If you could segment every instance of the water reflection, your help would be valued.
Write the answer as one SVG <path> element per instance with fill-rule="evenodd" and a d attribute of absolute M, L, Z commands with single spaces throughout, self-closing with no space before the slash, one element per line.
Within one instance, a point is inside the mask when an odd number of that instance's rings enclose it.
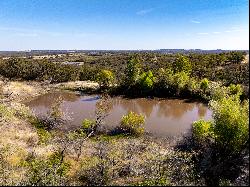
<path fill-rule="evenodd" d="M 146 119 L 145 126 L 147 131 L 158 136 L 175 136 L 190 130 L 192 122 L 201 118 L 203 118 L 207 120 L 212 118 L 212 113 L 203 103 L 195 103 L 185 102 L 184 100 L 172 99 L 167 100 L 161 99 L 148 99 L 144 98 L 134 99 L 126 99 L 118 97 L 114 97 L 104 104 L 108 105 L 107 110 L 109 114 L 106 119 L 106 125 L 112 127 L 120 124 L 121 117 L 131 111 L 145 115 Z M 76 128 L 80 126 L 83 119 L 88 118 L 94 118 L 97 107 L 100 103 L 100 97 L 96 95 L 85 95 L 81 96 L 70 92 L 55 92 L 38 97 L 32 101 L 25 103 L 33 109 L 35 113 L 46 113 L 49 109 L 52 103 L 60 96 L 62 97 L 64 101 L 62 105 L 62 109 L 70 112 L 73 120 L 66 125 L 64 129 L 68 130 Z"/>
<path fill-rule="evenodd" d="M 37 105 L 42 106 L 46 108 L 50 108 L 53 102 L 55 101 L 61 96 L 64 102 L 73 102 L 79 99 L 79 96 L 77 94 L 70 92 L 66 92 L 66 91 L 62 93 L 63 92 L 55 91 L 57 92 L 48 93 L 42 96 L 43 97 L 39 96 L 35 98 L 35 99 L 28 102 L 27 101 L 28 106 L 32 107 L 36 107 Z"/>
<path fill-rule="evenodd" d="M 173 100 L 163 101 L 159 102 L 158 107 L 159 107 L 159 111 L 157 116 L 160 117 L 164 117 L 162 116 L 169 117 L 176 119 L 180 118 L 187 112 L 192 110 L 197 106 L 193 103 L 186 103 L 182 100 L 179 100 L 175 99 Z"/>
<path fill-rule="evenodd" d="M 116 108 L 121 107 L 127 114 L 130 110 L 131 111 L 138 113 L 143 113 L 147 118 L 150 117 L 151 114 L 155 105 L 157 104 L 156 101 L 147 99 L 127 99 L 115 98 L 113 99 L 112 100 L 112 109 L 113 111 L 115 107 Z"/>
<path fill-rule="evenodd" d="M 204 118 L 207 112 L 207 107 L 203 106 L 205 105 L 199 104 L 198 107 L 198 115 L 202 118 Z"/>
<path fill-rule="evenodd" d="M 95 101 L 101 98 L 99 97 L 101 96 L 94 96 L 96 97 L 86 98 L 85 98 L 80 101 Z"/>

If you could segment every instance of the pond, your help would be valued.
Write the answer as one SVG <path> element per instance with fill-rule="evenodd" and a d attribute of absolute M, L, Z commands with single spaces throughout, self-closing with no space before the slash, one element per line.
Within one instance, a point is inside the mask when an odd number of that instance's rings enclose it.
<path fill-rule="evenodd" d="M 110 128 L 112 128 L 120 124 L 121 118 L 130 111 L 143 114 L 145 117 L 145 131 L 157 137 L 168 137 L 179 136 L 190 131 L 192 122 L 202 118 L 206 120 L 212 119 L 212 112 L 205 104 L 197 102 L 190 102 L 180 99 L 156 99 L 144 98 L 128 99 L 120 97 L 111 97 L 109 104 L 109 114 L 105 119 L 105 125 Z M 63 103 L 61 104 L 61 108 L 71 119 L 61 128 L 66 131 L 75 129 L 81 126 L 82 121 L 86 118 L 91 119 L 95 118 L 96 103 L 101 99 L 98 95 L 83 95 L 72 92 L 58 91 L 39 96 L 30 101 L 26 101 L 25 104 L 31 108 L 36 115 L 46 115 L 55 100 L 60 97 L 63 99 Z"/>

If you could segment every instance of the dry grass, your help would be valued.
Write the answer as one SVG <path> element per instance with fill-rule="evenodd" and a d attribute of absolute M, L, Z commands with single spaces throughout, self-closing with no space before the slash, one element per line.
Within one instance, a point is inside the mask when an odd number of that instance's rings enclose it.
<path fill-rule="evenodd" d="M 0 160 L 0 173 L 4 172 L 0 179 L 0 185 L 18 185 L 24 179 L 27 172 L 28 171 L 26 167 L 20 167 L 30 154 L 33 153 L 40 157 L 47 157 L 53 149 L 51 145 L 43 146 L 38 146 L 39 138 L 36 128 L 31 124 L 30 120 L 33 116 L 33 115 L 29 108 L 19 102 L 27 99 L 45 93 L 49 90 L 48 86 L 44 86 L 40 83 L 34 82 L 22 82 L 14 81 L 8 82 L 4 81 L 0 81 L 0 86 L 2 91 L 0 101 L 0 130 L 1 134 L 0 139 L 0 155 L 2 160 Z"/>
<path fill-rule="evenodd" d="M 12 101 L 21 101 L 26 99 L 32 97 L 42 94 L 43 94 L 50 90 L 49 86 L 45 86 L 40 83 L 36 82 L 25 82 L 13 81 L 5 83 L 2 88 L 4 96 L 9 96 L 9 99 Z"/>
<path fill-rule="evenodd" d="M 97 89 L 99 88 L 99 84 L 95 82 L 91 81 L 74 81 L 70 82 L 60 83 L 54 85 L 54 87 L 62 89 L 76 90 L 79 89 Z"/>

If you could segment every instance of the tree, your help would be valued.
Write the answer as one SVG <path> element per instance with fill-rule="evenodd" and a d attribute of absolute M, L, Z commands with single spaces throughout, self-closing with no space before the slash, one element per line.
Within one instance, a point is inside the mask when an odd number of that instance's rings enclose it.
<path fill-rule="evenodd" d="M 205 93 L 208 88 L 209 84 L 209 82 L 207 78 L 205 78 L 201 80 L 200 85 L 201 90 L 202 88 L 203 93 Z"/>
<path fill-rule="evenodd" d="M 141 65 L 139 59 L 134 57 L 135 58 L 131 58 L 127 63 L 127 66 L 125 72 L 125 77 L 124 84 L 129 87 L 135 84 L 137 81 L 139 77 L 140 73 L 140 67 Z"/>
<path fill-rule="evenodd" d="M 247 158 L 249 155 L 249 100 L 245 101 L 242 103 L 237 95 L 233 95 L 228 97 L 224 97 L 219 100 L 211 100 L 209 104 L 211 109 L 213 110 L 213 121 L 208 121 L 200 120 L 192 124 L 194 141 L 200 147 L 199 164 L 197 164 L 202 174 L 205 177 L 207 185 L 213 185 L 217 186 L 221 180 L 228 180 L 233 181 L 243 174 L 243 169 L 248 163 Z"/>
<path fill-rule="evenodd" d="M 114 76 L 112 71 L 106 70 L 102 70 L 98 73 L 97 78 L 98 82 L 100 86 L 101 87 L 105 88 L 109 87 L 112 83 L 113 85 L 114 80 Z"/>
<path fill-rule="evenodd" d="M 241 63 L 244 59 L 244 52 L 241 52 L 233 51 L 229 53 L 229 55 L 228 60 L 233 63 L 237 64 Z"/>
<path fill-rule="evenodd" d="M 174 73 L 178 73 L 183 71 L 184 72 L 189 74 L 190 73 L 191 73 L 192 68 L 191 63 L 188 58 L 188 57 L 182 55 L 178 55 L 177 59 L 174 62 L 172 66 Z"/>
<path fill-rule="evenodd" d="M 184 89 L 187 85 L 189 80 L 189 76 L 188 73 L 187 73 L 183 71 L 178 73 L 177 73 L 173 75 L 173 81 L 174 79 L 173 85 L 175 88 L 177 93 L 175 94 L 179 95 L 181 91 L 185 90 Z"/>
<path fill-rule="evenodd" d="M 152 72 L 152 71 L 149 70 L 148 72 L 143 72 L 140 76 L 139 80 L 139 84 L 141 88 L 141 89 L 145 90 L 149 90 L 153 88 L 153 85 L 155 81 L 155 78 Z"/>
<path fill-rule="evenodd" d="M 19 71 L 18 65 L 19 61 L 19 60 L 15 58 L 12 58 L 6 61 L 1 63 L 0 66 L 0 70 L 1 68 L 0 74 L 4 76 L 9 78 L 13 78 L 17 76 Z"/>

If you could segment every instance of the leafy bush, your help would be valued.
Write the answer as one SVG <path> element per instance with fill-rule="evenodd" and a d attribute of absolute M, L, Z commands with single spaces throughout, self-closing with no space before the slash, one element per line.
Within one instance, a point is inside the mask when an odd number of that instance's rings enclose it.
<path fill-rule="evenodd" d="M 241 95 L 243 93 L 243 89 L 242 89 L 241 85 L 237 84 L 238 85 L 232 84 L 229 85 L 229 90 L 231 94 L 237 95 Z"/>
<path fill-rule="evenodd" d="M 51 133 L 43 128 L 37 128 L 37 132 L 39 139 L 38 145 L 39 144 L 47 144 L 52 137 Z"/>
<path fill-rule="evenodd" d="M 13 78 L 17 76 L 19 71 L 18 64 L 18 60 L 16 59 L 10 59 L 6 61 L 2 61 L 0 64 L 0 68 L 1 70 L 0 72 L 2 76 L 9 78 Z"/>
<path fill-rule="evenodd" d="M 165 69 L 161 68 L 158 70 L 157 79 L 156 87 L 162 89 L 169 89 L 172 84 L 174 80 L 173 75 L 173 71 L 170 69 Z"/>
<path fill-rule="evenodd" d="M 194 122 L 192 125 L 193 137 L 194 137 L 196 141 L 201 143 L 208 139 L 208 138 L 212 138 L 214 137 L 213 134 L 213 123 L 210 121 L 199 120 L 199 121 Z"/>
<path fill-rule="evenodd" d="M 208 91 L 208 94 L 203 95 L 204 98 L 208 100 L 220 100 L 220 99 L 228 97 L 229 93 L 229 92 L 228 88 L 224 86 L 219 82 L 210 82 L 208 86 L 207 93 Z"/>
<path fill-rule="evenodd" d="M 80 70 L 79 71 L 79 79 L 80 81 L 84 81 L 88 80 L 95 81 L 97 80 L 97 76 L 99 72 L 98 68 L 89 66 L 81 66 Z"/>
<path fill-rule="evenodd" d="M 127 65 L 125 71 L 125 80 L 123 82 L 124 85 L 128 87 L 129 87 L 135 84 L 137 81 L 139 77 L 140 73 L 140 69 L 141 65 L 139 59 L 137 58 L 131 58 L 127 63 Z"/>
<path fill-rule="evenodd" d="M 140 88 L 145 91 L 151 90 L 153 87 L 155 80 L 155 78 L 152 72 L 152 71 L 149 70 L 148 72 L 144 72 L 140 75 L 139 82 Z"/>
<path fill-rule="evenodd" d="M 78 78 L 79 74 L 79 70 L 76 66 L 70 65 L 68 65 L 56 64 L 56 66 L 54 70 L 52 71 L 53 73 L 51 79 L 52 77 L 52 82 L 59 83 L 57 82 L 61 82 L 74 81 L 80 79 Z"/>
<path fill-rule="evenodd" d="M 196 141 L 201 147 L 199 155 L 197 158 L 197 165 L 200 171 L 199 172 L 205 177 L 207 185 L 219 185 L 220 181 L 225 180 L 229 180 L 233 181 L 237 178 L 241 176 L 247 163 L 245 159 L 249 154 L 248 150 L 249 136 L 249 105 L 248 101 L 242 103 L 237 95 L 233 95 L 226 98 L 222 98 L 218 100 L 212 100 L 209 104 L 213 111 L 213 120 L 212 122 L 201 120 L 197 122 L 193 123 L 193 134 Z"/>
<path fill-rule="evenodd" d="M 163 91 L 170 95 L 180 95 L 184 91 L 188 91 L 192 93 L 194 90 L 194 94 L 198 89 L 197 88 L 197 82 L 194 78 L 190 78 L 188 73 L 184 71 L 179 72 L 175 73 L 170 69 L 166 69 L 160 68 L 157 77 L 157 81 L 155 84 L 155 89 L 160 91 L 164 90 Z"/>
<path fill-rule="evenodd" d="M 231 152 L 237 152 L 241 151 L 249 140 L 249 104 L 247 100 L 242 105 L 239 98 L 235 96 L 231 96 L 228 98 L 224 98 L 220 100 L 216 101 L 211 100 L 210 105 L 213 111 L 214 125 L 214 129 L 215 139 L 218 146 Z"/>
<path fill-rule="evenodd" d="M 209 84 L 209 82 L 207 78 L 205 78 L 201 80 L 200 85 L 200 90 L 201 88 L 204 94 L 208 88 Z"/>
<path fill-rule="evenodd" d="M 181 55 L 180 54 L 174 62 L 172 66 L 174 73 L 177 73 L 184 72 L 188 74 L 192 71 L 192 67 L 191 63 L 188 58 L 188 57 Z"/>
<path fill-rule="evenodd" d="M 182 72 L 177 73 L 173 75 L 174 84 L 173 82 L 173 84 L 177 92 L 177 95 L 179 95 L 179 94 L 187 85 L 189 80 L 189 76 L 186 72 L 182 71 Z"/>
<path fill-rule="evenodd" d="M 236 96 L 231 96 L 227 98 L 223 98 L 219 100 L 214 100 L 210 101 L 209 105 L 213 111 L 213 116 L 214 122 L 201 120 L 193 123 L 193 133 L 194 137 L 198 140 L 204 140 L 208 138 L 213 138 L 216 145 L 221 149 L 229 151 L 231 153 L 236 153 L 240 151 L 244 148 L 249 139 L 249 110 L 248 101 L 241 104 L 240 99 Z"/>
<path fill-rule="evenodd" d="M 82 127 L 83 131 L 87 133 L 91 133 L 93 130 L 94 132 L 97 126 L 96 122 L 94 120 L 84 119 L 82 123 Z"/>
<path fill-rule="evenodd" d="M 144 129 L 145 117 L 142 115 L 137 114 L 131 111 L 131 112 L 127 113 L 129 114 L 123 116 L 121 122 L 121 127 L 124 131 L 135 135 L 139 135 L 144 133 Z"/>
<path fill-rule="evenodd" d="M 100 87 L 106 88 L 111 86 L 114 82 L 114 76 L 112 71 L 106 70 L 102 70 L 98 73 L 97 78 L 97 80 L 100 85 Z"/>
<path fill-rule="evenodd" d="M 110 165 L 108 165 L 108 160 L 107 160 L 105 155 L 107 155 L 103 152 L 104 151 L 99 149 L 99 154 L 98 152 L 96 156 L 89 157 L 91 158 L 85 157 L 85 158 L 81 163 L 81 168 L 78 175 L 79 175 L 79 180 L 84 184 L 82 185 L 93 186 L 106 186 L 111 177 L 108 172 Z"/>
<path fill-rule="evenodd" d="M 12 119 L 15 119 L 15 111 L 11 108 L 9 107 L 5 104 L 0 103 L 0 117 L 2 122 L 2 120 L 4 121 L 8 121 Z"/>
<path fill-rule="evenodd" d="M 199 91 L 200 86 L 199 83 L 195 78 L 191 77 L 190 76 L 189 82 L 188 80 L 187 87 L 188 91 L 192 94 L 197 94 Z"/>
<path fill-rule="evenodd" d="M 66 180 L 65 176 L 70 166 L 68 163 L 64 162 L 64 156 L 63 154 L 59 152 L 54 152 L 49 158 L 44 160 L 45 159 L 36 158 L 32 156 L 27 160 L 27 164 L 26 164 L 29 168 L 28 179 L 29 177 L 29 182 L 28 184 L 33 186 L 34 185 L 42 186 L 51 185 L 64 185 L 66 181 Z"/>
<path fill-rule="evenodd" d="M 228 59 L 230 62 L 238 64 L 242 62 L 244 58 L 245 53 L 243 52 L 233 51 L 229 53 L 229 55 Z"/>

